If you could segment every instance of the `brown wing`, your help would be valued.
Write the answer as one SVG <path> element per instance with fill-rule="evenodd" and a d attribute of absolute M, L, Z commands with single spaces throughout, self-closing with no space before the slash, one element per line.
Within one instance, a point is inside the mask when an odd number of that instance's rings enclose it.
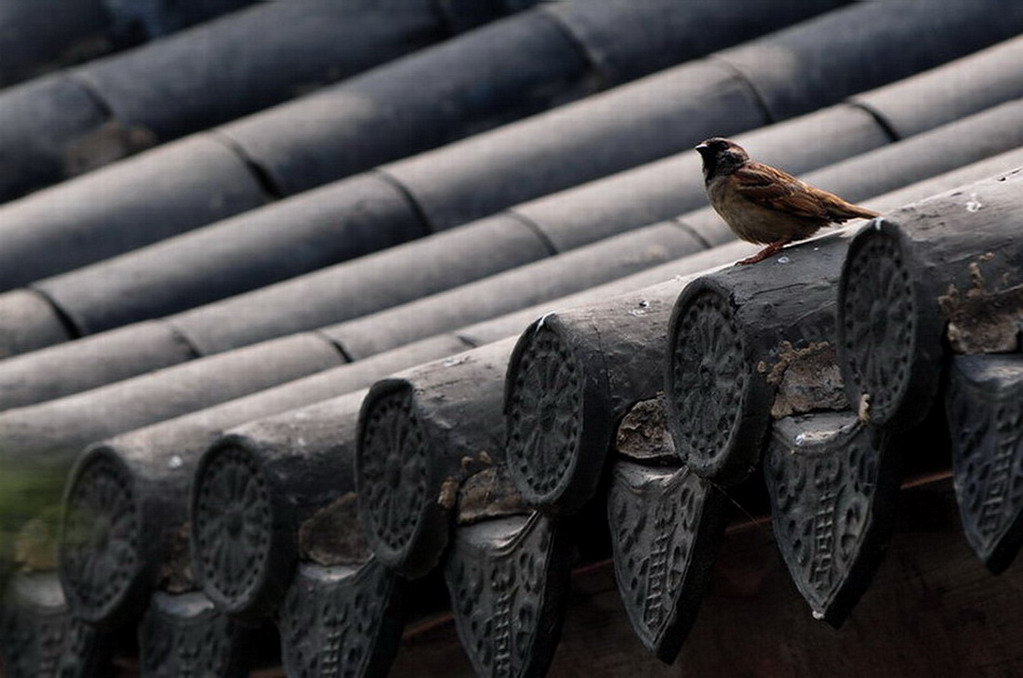
<path fill-rule="evenodd" d="M 734 186 L 740 195 L 761 206 L 805 218 L 820 219 L 830 222 L 841 222 L 854 217 L 874 217 L 876 213 L 851 204 L 839 197 L 810 185 L 783 171 L 757 162 L 749 162 L 734 173 Z"/>

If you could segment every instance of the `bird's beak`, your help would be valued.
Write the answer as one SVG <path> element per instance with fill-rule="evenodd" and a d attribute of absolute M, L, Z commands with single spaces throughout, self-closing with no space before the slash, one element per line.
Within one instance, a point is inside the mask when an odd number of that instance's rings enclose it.
<path fill-rule="evenodd" d="M 703 150 L 704 149 L 708 148 L 708 145 L 704 143 L 701 143 L 694 147 L 694 150 L 698 151 L 698 152 Z"/>

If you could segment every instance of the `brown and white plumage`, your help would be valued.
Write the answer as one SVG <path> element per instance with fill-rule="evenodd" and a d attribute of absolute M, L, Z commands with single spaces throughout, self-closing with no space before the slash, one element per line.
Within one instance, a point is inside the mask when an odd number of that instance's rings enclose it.
<path fill-rule="evenodd" d="M 751 160 L 744 149 L 728 139 L 716 137 L 704 141 L 695 148 L 702 156 L 706 189 L 711 205 L 740 239 L 769 246 L 739 264 L 755 263 L 775 253 L 787 243 L 809 237 L 822 227 L 858 217 L 869 218 L 878 214 L 852 204 L 835 195 L 812 186 L 781 170 Z"/>

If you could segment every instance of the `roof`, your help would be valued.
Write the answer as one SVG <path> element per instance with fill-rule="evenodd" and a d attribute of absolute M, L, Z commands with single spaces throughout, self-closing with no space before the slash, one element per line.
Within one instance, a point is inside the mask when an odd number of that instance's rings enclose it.
<path fill-rule="evenodd" d="M 713 2 L 465 4 L 422 0 L 387 16 L 360 4 L 300 12 L 264 3 L 156 42 L 0 90 L 0 115 L 31 103 L 43 112 L 24 119 L 9 167 L 58 167 L 68 148 L 115 124 L 154 132 L 140 148 L 90 155 L 109 165 L 69 178 L 61 170 L 8 193 L 0 215 L 0 423 L 0 535 L 6 593 L 0 611 L 0 660 L 10 675 L 161 673 L 369 675 L 631 675 L 638 670 L 789 674 L 830 672 L 962 673 L 1019 663 L 1011 638 L 978 652 L 973 640 L 1010 634 L 1018 529 L 1020 249 L 1016 230 L 1023 199 L 1019 61 L 1023 10 L 966 3 Z M 706 204 L 695 142 L 712 134 L 731 134 L 756 157 L 884 214 L 793 245 L 757 265 L 732 265 L 750 252 Z M 198 40 L 239 69 L 235 75 L 191 66 Z M 59 96 L 86 96 L 79 120 L 54 122 Z"/>

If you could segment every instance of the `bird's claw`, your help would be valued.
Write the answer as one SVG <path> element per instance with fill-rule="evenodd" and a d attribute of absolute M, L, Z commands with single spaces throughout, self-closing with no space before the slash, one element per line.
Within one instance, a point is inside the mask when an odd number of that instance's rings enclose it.
<path fill-rule="evenodd" d="M 736 266 L 757 263 L 771 256 L 781 250 L 789 241 L 787 240 L 783 240 L 772 243 L 759 252 L 745 259 L 740 260 L 735 263 Z"/>

